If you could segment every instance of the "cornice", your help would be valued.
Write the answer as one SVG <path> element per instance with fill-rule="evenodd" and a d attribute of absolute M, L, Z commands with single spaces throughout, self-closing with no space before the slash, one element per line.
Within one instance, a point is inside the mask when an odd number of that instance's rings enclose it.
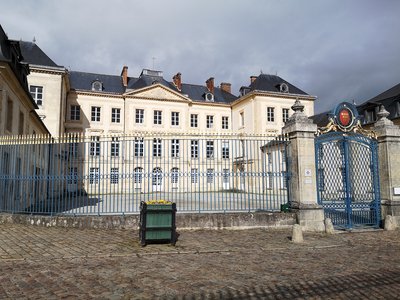
<path fill-rule="evenodd" d="M 229 103 L 211 102 L 194 101 L 193 101 L 193 104 L 204 106 L 213 106 L 224 107 L 228 107 L 228 108 L 232 105 Z"/>
<path fill-rule="evenodd" d="M 292 99 L 297 100 L 295 99 L 304 100 L 314 101 L 318 98 L 316 96 L 300 94 L 283 93 L 268 91 L 266 91 L 255 90 L 250 92 L 236 100 L 229 105 L 233 106 L 250 98 L 254 98 L 257 96 L 270 97 L 281 98 Z"/>
<path fill-rule="evenodd" d="M 41 73 L 56 75 L 63 75 L 67 73 L 67 72 L 66 68 L 60 67 L 52 67 L 35 65 L 29 64 L 29 68 L 30 72 Z"/>
<path fill-rule="evenodd" d="M 124 98 L 122 94 L 110 93 L 98 92 L 92 91 L 88 91 L 72 89 L 71 88 L 70 93 L 73 93 L 77 95 L 81 95 L 98 97 L 105 98 L 119 98 L 124 99 Z"/>

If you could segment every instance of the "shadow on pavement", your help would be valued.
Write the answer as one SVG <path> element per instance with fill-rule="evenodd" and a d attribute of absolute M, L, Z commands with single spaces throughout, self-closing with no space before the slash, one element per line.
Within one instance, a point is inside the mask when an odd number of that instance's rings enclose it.
<path fill-rule="evenodd" d="M 399 299 L 400 295 L 400 271 L 382 271 L 372 274 L 358 273 L 354 273 L 348 276 L 334 276 L 318 280 L 303 280 L 293 281 L 289 283 L 268 283 L 253 287 L 247 287 L 239 289 L 231 288 L 226 288 L 216 292 L 210 293 L 202 293 L 199 295 L 186 295 L 181 299 L 280 299 L 337 299 L 338 297 L 345 298 L 351 297 L 351 299 L 379 298 L 386 299 Z"/>

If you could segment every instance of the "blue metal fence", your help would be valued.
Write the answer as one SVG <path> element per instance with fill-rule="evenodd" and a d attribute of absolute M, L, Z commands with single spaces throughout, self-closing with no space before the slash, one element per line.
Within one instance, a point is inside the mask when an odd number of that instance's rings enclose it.
<path fill-rule="evenodd" d="M 279 210 L 281 205 L 288 202 L 288 181 L 286 148 L 288 143 L 285 137 L 234 135 L 191 135 L 187 134 L 161 135 L 157 133 L 144 135 L 86 136 L 72 134 L 56 139 L 49 137 L 5 137 L 0 142 L 0 211 L 14 213 L 97 215 L 138 213 L 141 201 L 165 199 L 175 202 L 179 212 L 227 212 L 264 210 L 271 211 Z"/>

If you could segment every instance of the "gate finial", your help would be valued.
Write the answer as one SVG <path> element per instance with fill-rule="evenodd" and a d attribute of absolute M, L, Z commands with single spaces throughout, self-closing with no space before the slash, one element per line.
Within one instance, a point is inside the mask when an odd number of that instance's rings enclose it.
<path fill-rule="evenodd" d="M 386 118 L 391 114 L 385 109 L 384 105 L 381 105 L 379 112 L 377 114 L 379 120 L 384 119 L 382 118 Z"/>
<path fill-rule="evenodd" d="M 291 108 L 296 113 L 300 112 L 300 113 L 304 111 L 304 107 L 305 107 L 300 101 L 297 97 L 295 102 Z"/>

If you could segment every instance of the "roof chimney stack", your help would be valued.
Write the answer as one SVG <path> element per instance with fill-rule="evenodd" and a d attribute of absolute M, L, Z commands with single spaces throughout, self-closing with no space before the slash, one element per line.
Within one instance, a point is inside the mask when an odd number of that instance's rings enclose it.
<path fill-rule="evenodd" d="M 178 73 L 177 74 L 173 76 L 173 83 L 178 90 L 181 91 L 182 89 L 182 85 L 181 74 L 180 72 Z"/>
<path fill-rule="evenodd" d="M 231 93 L 231 84 L 229 83 L 222 82 L 220 85 L 221 90 L 222 90 L 228 93 Z"/>
<path fill-rule="evenodd" d="M 121 71 L 122 82 L 124 87 L 127 87 L 128 83 L 128 68 L 127 66 L 123 66 L 122 73 Z"/>
<path fill-rule="evenodd" d="M 206 82 L 207 89 L 213 94 L 214 94 L 214 78 L 212 77 L 210 77 Z"/>

